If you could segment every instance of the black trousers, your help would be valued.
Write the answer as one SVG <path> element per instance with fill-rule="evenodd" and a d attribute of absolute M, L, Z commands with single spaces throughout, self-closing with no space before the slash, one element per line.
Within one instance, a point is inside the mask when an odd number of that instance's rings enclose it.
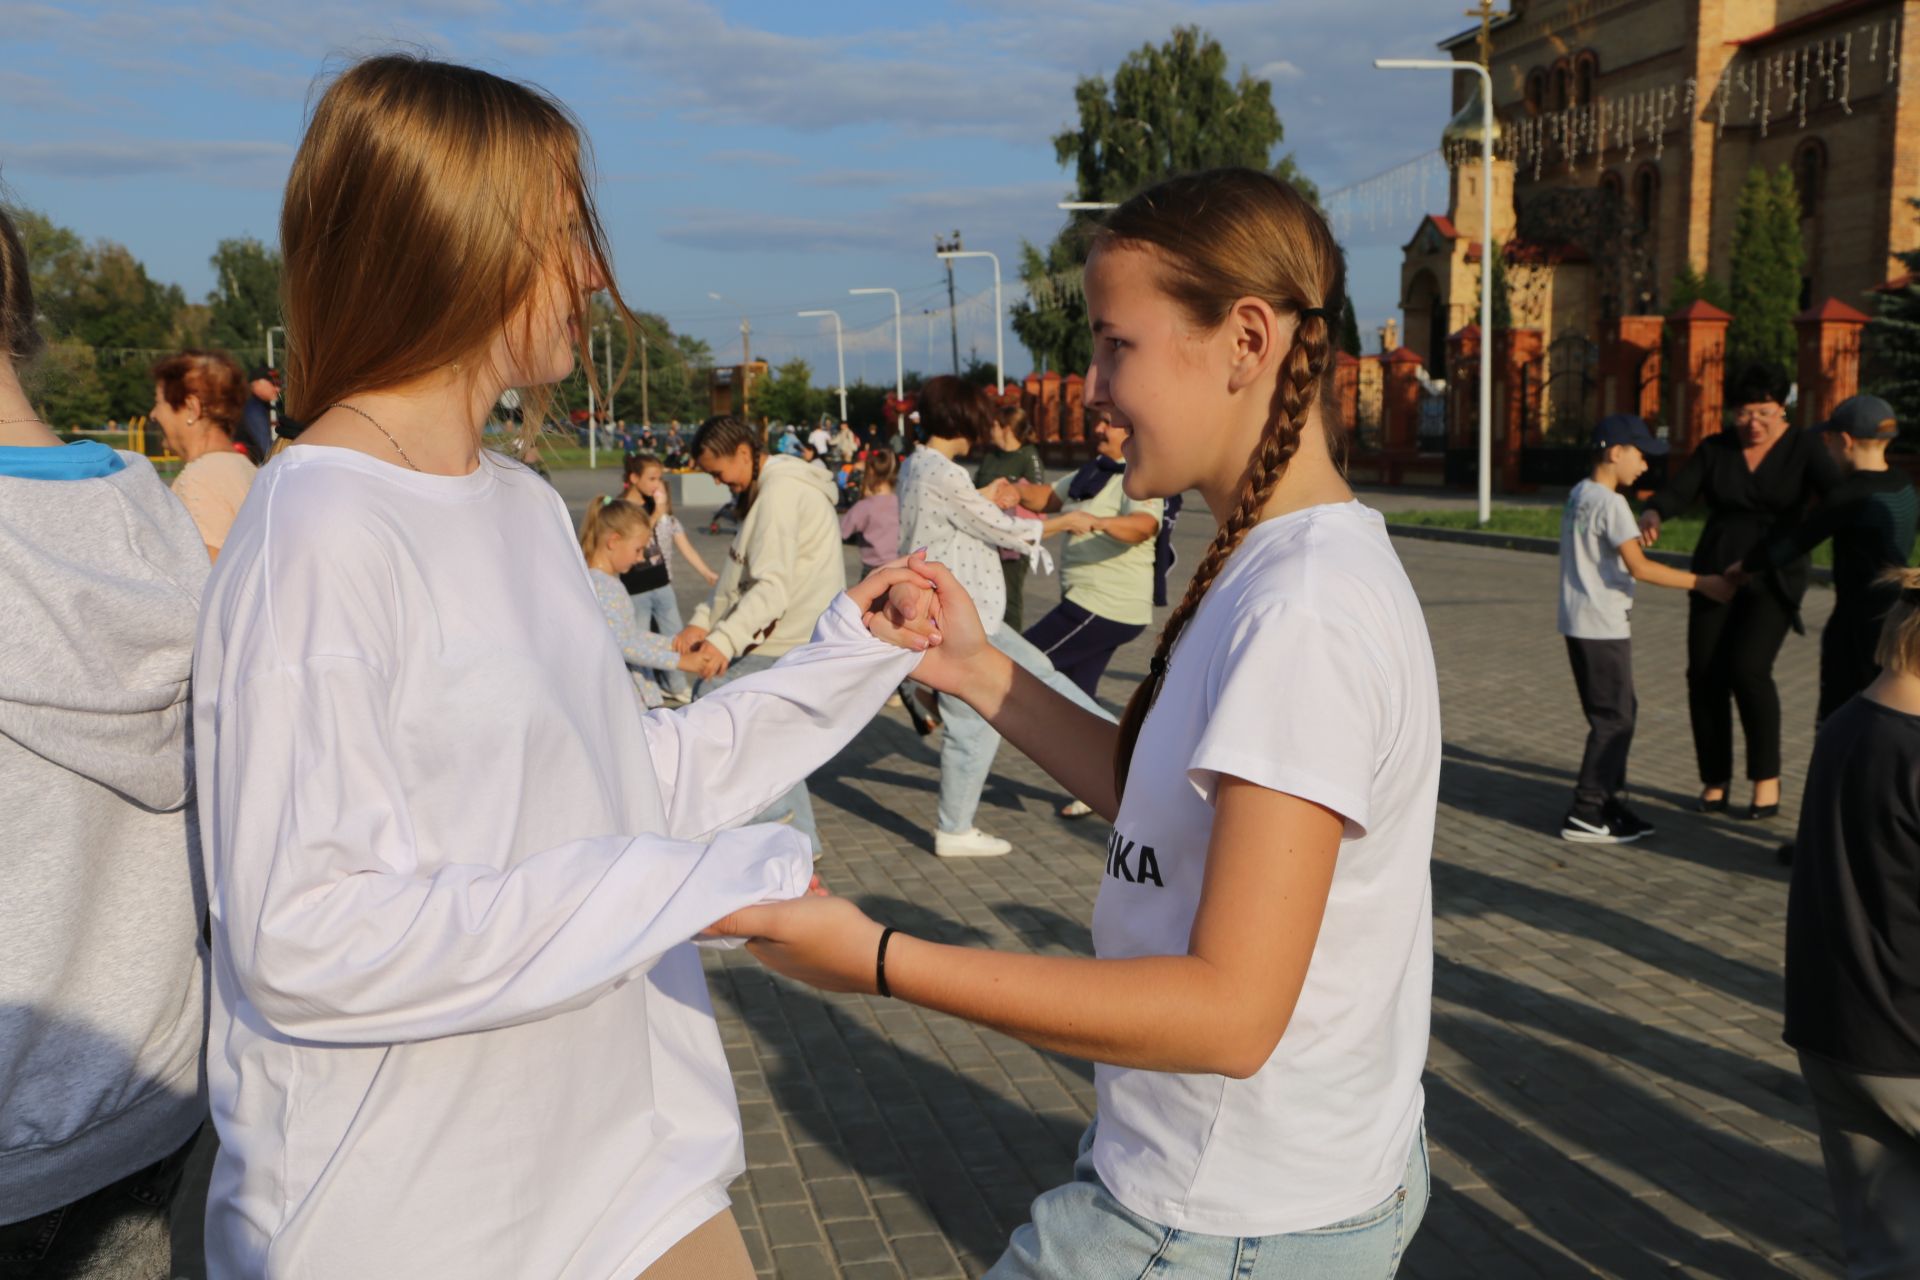
<path fill-rule="evenodd" d="M 1725 784 L 1733 777 L 1732 709 L 1737 706 L 1746 741 L 1747 778 L 1754 781 L 1780 777 L 1780 701 L 1771 670 L 1795 615 L 1786 600 L 1762 582 L 1741 589 L 1731 602 L 1722 605 L 1695 594 L 1690 595 L 1687 678 L 1690 715 L 1700 781 L 1708 785 Z"/>
<path fill-rule="evenodd" d="M 1144 626 L 1117 622 L 1094 614 L 1073 602 L 1064 600 L 1024 632 L 1025 638 L 1043 652 L 1059 671 L 1081 688 L 1091 698 L 1097 698 L 1098 684 L 1115 651 L 1142 633 Z"/>
<path fill-rule="evenodd" d="M 1637 703 L 1632 674 L 1630 639 L 1597 640 L 1566 637 L 1566 644 L 1581 705 L 1590 727 L 1575 788 L 1575 809 L 1589 812 L 1598 810 L 1625 791 L 1627 763 L 1635 730 Z"/>
<path fill-rule="evenodd" d="M 1875 654 L 1886 611 L 1884 601 L 1871 600 L 1864 602 L 1837 603 L 1823 631 L 1821 641 L 1819 699 L 1816 722 L 1822 722 L 1847 701 L 1867 687 L 1880 674 Z"/>

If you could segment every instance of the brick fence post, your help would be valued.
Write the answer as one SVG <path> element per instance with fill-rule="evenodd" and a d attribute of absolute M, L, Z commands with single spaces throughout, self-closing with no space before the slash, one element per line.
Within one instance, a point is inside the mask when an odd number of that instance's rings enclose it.
<path fill-rule="evenodd" d="M 1425 363 L 1417 353 L 1403 346 L 1383 358 L 1384 451 L 1388 453 L 1413 453 L 1417 448 L 1420 385 L 1417 374 Z"/>
<path fill-rule="evenodd" d="M 1495 356 L 1496 398 L 1492 447 L 1492 463 L 1499 488 L 1506 493 L 1521 489 L 1522 453 L 1529 409 L 1537 412 L 1538 406 L 1532 403 L 1527 381 L 1527 368 L 1539 360 L 1545 345 L 1540 330 L 1528 328 L 1496 332 Z"/>
<path fill-rule="evenodd" d="M 1726 334 L 1731 315 L 1703 300 L 1696 300 L 1669 317 L 1676 327 L 1676 367 L 1673 371 L 1675 403 L 1670 422 L 1671 468 L 1677 468 L 1706 437 L 1721 430 L 1724 395 Z"/>
<path fill-rule="evenodd" d="M 1601 403 L 1603 413 L 1631 413 L 1653 423 L 1659 419 L 1659 403 L 1661 340 L 1666 319 L 1657 315 L 1631 315 L 1617 318 L 1604 335 L 1601 361 L 1603 392 Z"/>
<path fill-rule="evenodd" d="M 1797 373 L 1799 389 L 1798 405 L 1799 425 L 1806 426 L 1825 420 L 1842 401 L 1858 393 L 1862 328 L 1870 321 L 1868 315 L 1836 299 L 1831 298 L 1794 318 L 1798 339 Z"/>

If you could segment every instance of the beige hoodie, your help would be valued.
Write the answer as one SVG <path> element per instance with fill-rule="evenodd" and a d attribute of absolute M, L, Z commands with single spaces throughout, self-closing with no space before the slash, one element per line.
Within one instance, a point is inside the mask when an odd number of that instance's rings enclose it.
<path fill-rule="evenodd" d="M 835 505 L 838 489 L 827 470 L 790 456 L 776 455 L 763 461 L 756 495 L 733 542 L 710 599 L 696 609 L 689 625 L 708 630 L 708 640 L 733 662 L 751 654 L 777 658 L 810 638 L 816 622 L 846 585 L 842 545 Z"/>

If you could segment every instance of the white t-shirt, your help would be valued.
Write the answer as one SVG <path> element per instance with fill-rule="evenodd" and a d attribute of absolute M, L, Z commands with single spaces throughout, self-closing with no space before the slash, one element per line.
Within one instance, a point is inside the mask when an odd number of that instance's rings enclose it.
<path fill-rule="evenodd" d="M 1630 639 L 1630 611 L 1635 597 L 1635 582 L 1618 549 L 1620 545 L 1639 540 L 1639 529 L 1625 496 L 1587 478 L 1572 487 L 1563 514 L 1560 538 L 1561 585 L 1558 624 L 1561 635 L 1583 639 Z"/>
<path fill-rule="evenodd" d="M 773 669 L 734 681 L 682 711 L 642 713 L 557 494 L 525 468 L 490 456 L 468 477 L 422 475 L 349 450 L 297 444 L 263 469 L 206 589 L 193 681 L 198 792 L 214 946 L 206 1078 L 220 1140 L 205 1232 L 212 1280 L 363 1276 L 630 1279 L 728 1202 L 727 1184 L 744 1168 L 738 1111 L 692 936 L 731 909 L 804 891 L 812 862 L 805 838 L 786 825 L 739 825 L 844 745 L 912 669 L 915 656 L 874 642 L 844 595 L 834 601 L 815 636 Z"/>
<path fill-rule="evenodd" d="M 824 459 L 830 449 L 832 436 L 824 427 L 816 427 L 809 433 L 808 440 L 820 458 Z"/>
<path fill-rule="evenodd" d="M 1174 1229 L 1254 1237 L 1312 1229 L 1351 1217 L 1386 1199 L 1399 1183 L 1422 1115 L 1432 973 L 1430 863 L 1442 742 L 1435 668 L 1420 605 L 1376 513 L 1352 501 L 1297 512 L 1255 525 L 1218 577 L 1175 647 L 1165 682 L 1137 742 L 1094 916 L 1095 949 L 1101 958 L 1185 954 L 1201 894 L 1218 777 L 1224 774 L 1320 804 L 1347 820 L 1323 922 L 1296 1009 L 1270 1060 L 1248 1080 L 1097 1066 L 1096 1168 L 1109 1190 L 1132 1211 Z"/>

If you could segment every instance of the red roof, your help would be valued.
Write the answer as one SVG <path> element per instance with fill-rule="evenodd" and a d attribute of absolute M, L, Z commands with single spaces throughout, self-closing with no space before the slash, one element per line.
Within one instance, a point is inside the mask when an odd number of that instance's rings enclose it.
<path fill-rule="evenodd" d="M 1676 321 L 1693 320 L 1717 320 L 1730 322 L 1732 318 L 1730 314 L 1703 299 L 1697 299 L 1674 313 L 1669 318 Z"/>
<path fill-rule="evenodd" d="M 1448 216 L 1441 214 L 1426 214 L 1405 246 L 1409 249 L 1430 222 L 1439 234 L 1446 240 L 1457 240 L 1461 238 L 1461 234 Z"/>
<path fill-rule="evenodd" d="M 1795 317 L 1795 322 L 1830 322 L 1835 321 L 1862 324 L 1869 322 L 1870 317 L 1859 310 L 1830 296 L 1825 301 Z"/>
<path fill-rule="evenodd" d="M 1839 0 L 1824 8 L 1781 24 L 1752 36 L 1724 42 L 1731 46 L 1743 48 L 1769 43 L 1792 35 L 1860 10 L 1884 5 L 1886 0 Z"/>

